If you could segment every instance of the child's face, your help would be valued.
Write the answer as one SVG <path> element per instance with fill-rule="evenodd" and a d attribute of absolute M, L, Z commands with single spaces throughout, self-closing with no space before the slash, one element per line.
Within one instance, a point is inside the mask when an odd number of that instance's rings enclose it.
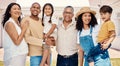
<path fill-rule="evenodd" d="M 100 16 L 101 14 L 101 19 L 105 22 L 109 20 L 110 20 L 111 14 L 107 12 L 106 13 L 102 13 L 101 11 Z"/>
<path fill-rule="evenodd" d="M 46 8 L 45 9 L 44 12 L 46 16 L 50 16 L 52 12 L 52 8 L 48 5 L 44 7 Z"/>

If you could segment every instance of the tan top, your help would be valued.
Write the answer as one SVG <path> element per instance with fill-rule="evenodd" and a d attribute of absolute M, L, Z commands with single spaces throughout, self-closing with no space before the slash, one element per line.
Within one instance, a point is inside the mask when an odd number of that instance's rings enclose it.
<path fill-rule="evenodd" d="M 33 56 L 38 56 L 42 55 L 42 47 L 43 33 L 43 28 L 42 24 L 41 19 L 38 21 L 36 21 L 29 17 L 27 17 L 22 20 L 24 23 L 25 20 L 29 20 L 29 26 L 26 32 L 25 37 L 26 42 L 28 43 L 29 53 L 28 55 Z"/>
<path fill-rule="evenodd" d="M 104 40 L 109 38 L 111 34 L 110 35 L 110 31 L 115 30 L 115 26 L 113 22 L 111 21 L 106 21 L 108 22 L 104 22 L 102 25 L 98 34 L 98 38 L 97 41 L 100 42 L 104 41 Z"/>
<path fill-rule="evenodd" d="M 77 52 L 78 50 L 77 45 L 78 47 L 77 40 L 77 32 L 76 27 L 75 29 L 76 24 L 77 23 L 74 22 L 70 23 L 67 27 L 66 29 L 63 24 L 63 23 L 59 25 L 58 26 L 58 37 L 57 35 L 58 39 L 57 37 L 57 42 L 56 46 L 58 54 L 63 55 L 71 55 Z"/>

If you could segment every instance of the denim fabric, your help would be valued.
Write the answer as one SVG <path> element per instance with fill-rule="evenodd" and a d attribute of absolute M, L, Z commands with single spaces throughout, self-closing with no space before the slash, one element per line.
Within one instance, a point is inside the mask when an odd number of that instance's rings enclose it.
<path fill-rule="evenodd" d="M 88 54 L 92 47 L 93 49 L 94 45 L 94 44 L 92 40 L 92 36 L 88 35 L 87 35 L 83 37 L 80 37 L 80 45 L 84 51 L 84 54 L 87 55 L 88 55 Z"/>
<path fill-rule="evenodd" d="M 94 66 L 111 66 L 109 55 L 108 51 L 103 52 L 105 53 L 101 53 L 99 54 L 94 56 Z"/>
<path fill-rule="evenodd" d="M 109 47 L 110 49 L 111 43 L 108 48 L 104 50 L 101 49 L 101 46 L 98 42 L 98 45 L 91 49 L 88 55 L 88 59 L 87 57 L 88 61 L 91 57 L 94 57 L 94 61 L 95 65 L 93 66 L 111 66 L 109 55 L 107 50 L 108 50 Z"/>
<path fill-rule="evenodd" d="M 101 49 L 101 44 L 99 42 L 98 45 L 91 49 L 88 54 L 88 58 L 91 57 L 92 57 L 99 54 L 104 54 L 108 49 L 109 48 L 111 47 L 111 43 L 108 48 L 104 50 Z"/>
<path fill-rule="evenodd" d="M 67 58 L 66 58 L 58 54 L 57 61 L 57 65 L 55 66 L 78 66 L 78 54 L 77 53 L 72 56 Z"/>
<path fill-rule="evenodd" d="M 88 62 L 89 62 L 93 61 L 93 57 L 90 58 L 92 59 L 88 61 L 87 56 L 88 58 L 88 54 L 92 47 L 93 49 L 94 45 L 92 37 L 92 34 L 91 36 L 92 32 L 92 27 L 90 27 L 90 34 L 85 36 L 80 36 L 81 32 L 79 34 L 80 38 L 79 36 L 80 43 L 80 47 L 81 46 L 84 52 L 84 60 L 85 58 L 84 66 L 89 66 Z"/>
<path fill-rule="evenodd" d="M 42 58 L 42 56 L 30 56 L 30 66 L 39 66 L 41 62 Z"/>

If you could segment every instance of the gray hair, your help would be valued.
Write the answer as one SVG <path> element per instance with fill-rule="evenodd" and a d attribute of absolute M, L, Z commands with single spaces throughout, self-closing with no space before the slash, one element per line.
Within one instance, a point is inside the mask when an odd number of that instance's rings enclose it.
<path fill-rule="evenodd" d="M 74 12 L 74 8 L 71 6 L 66 6 L 64 9 L 64 10 L 68 8 L 71 8 L 72 10 L 72 12 Z"/>

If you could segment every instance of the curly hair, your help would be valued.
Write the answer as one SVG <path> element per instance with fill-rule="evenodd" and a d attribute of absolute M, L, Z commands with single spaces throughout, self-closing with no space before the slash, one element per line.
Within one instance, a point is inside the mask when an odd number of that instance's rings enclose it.
<path fill-rule="evenodd" d="M 82 29 L 84 26 L 83 27 L 83 22 L 82 17 L 84 13 L 82 13 L 82 14 L 78 16 L 76 25 L 76 29 L 79 31 L 79 30 L 82 31 Z M 88 24 L 90 28 L 90 25 L 93 27 L 98 24 L 97 21 L 96 17 L 91 13 L 90 12 L 91 16 L 91 20 L 89 24 Z"/>

